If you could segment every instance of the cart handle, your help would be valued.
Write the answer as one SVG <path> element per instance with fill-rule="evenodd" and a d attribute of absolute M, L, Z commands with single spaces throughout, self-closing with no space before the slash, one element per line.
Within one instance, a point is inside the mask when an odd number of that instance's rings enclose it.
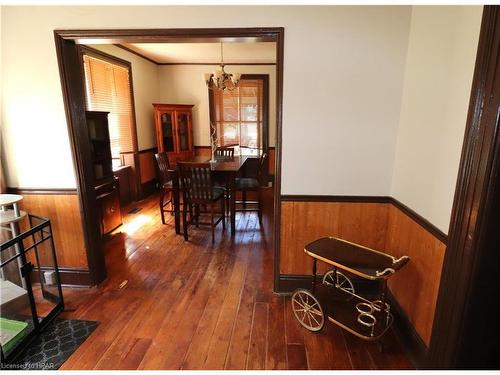
<path fill-rule="evenodd" d="M 394 274 L 395 272 L 395 270 L 391 268 L 387 268 L 382 271 L 376 271 L 376 275 L 377 277 L 389 275 L 387 274 Z"/>
<path fill-rule="evenodd" d="M 402 268 L 405 264 L 409 262 L 410 258 L 407 256 L 403 256 L 396 260 L 393 260 L 393 265 L 398 269 Z"/>

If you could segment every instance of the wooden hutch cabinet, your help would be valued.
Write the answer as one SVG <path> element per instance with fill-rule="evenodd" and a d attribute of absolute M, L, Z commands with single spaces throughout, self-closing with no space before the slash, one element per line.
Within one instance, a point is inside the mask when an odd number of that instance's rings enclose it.
<path fill-rule="evenodd" d="M 193 105 L 167 104 L 153 104 L 154 108 L 158 152 L 167 152 L 171 164 L 175 165 L 176 161 L 186 159 L 194 156 L 192 113 L 192 109 Z"/>
<path fill-rule="evenodd" d="M 121 207 L 120 205 L 118 181 L 113 174 L 111 149 L 108 125 L 108 112 L 86 111 L 86 119 L 90 145 L 91 159 L 94 172 L 94 187 L 100 216 L 99 220 L 101 231 L 101 236 L 104 236 L 122 224 Z"/>

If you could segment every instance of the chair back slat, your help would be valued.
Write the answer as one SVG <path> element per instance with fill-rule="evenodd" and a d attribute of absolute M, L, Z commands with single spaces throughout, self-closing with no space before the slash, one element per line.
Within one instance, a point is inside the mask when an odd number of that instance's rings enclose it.
<path fill-rule="evenodd" d="M 259 162 L 258 177 L 259 184 L 262 186 L 267 184 L 268 168 L 268 164 L 267 159 L 268 161 L 268 155 L 267 153 L 263 153 L 260 158 Z"/>
<path fill-rule="evenodd" d="M 234 148 L 230 147 L 220 147 L 216 149 L 216 155 L 217 157 L 234 158 Z"/>
<path fill-rule="evenodd" d="M 209 163 L 178 162 L 179 171 L 180 171 L 181 184 L 187 199 L 190 201 L 194 201 L 213 200 L 213 187 L 210 167 Z"/>
<path fill-rule="evenodd" d="M 170 166 L 167 153 L 165 152 L 161 152 L 163 153 L 156 153 L 155 156 L 160 176 L 161 183 L 164 184 L 172 180 L 172 177 L 169 171 L 170 170 Z"/>

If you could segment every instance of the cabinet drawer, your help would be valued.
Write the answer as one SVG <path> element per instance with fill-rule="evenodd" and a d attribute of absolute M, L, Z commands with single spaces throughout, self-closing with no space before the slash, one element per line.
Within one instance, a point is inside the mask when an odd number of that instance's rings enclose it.
<path fill-rule="evenodd" d="M 107 234 L 117 227 L 122 224 L 121 210 L 119 198 L 117 190 L 113 190 L 113 191 L 103 195 L 99 198 L 99 202 L 101 210 L 101 226 L 103 235 Z"/>

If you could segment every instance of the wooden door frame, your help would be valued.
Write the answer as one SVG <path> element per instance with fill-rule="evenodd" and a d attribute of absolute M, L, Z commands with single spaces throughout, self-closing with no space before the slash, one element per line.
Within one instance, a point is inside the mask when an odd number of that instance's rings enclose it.
<path fill-rule="evenodd" d="M 267 41 L 276 43 L 276 144 L 274 202 L 274 288 L 277 289 L 279 278 L 279 245 L 281 205 L 281 163 L 282 119 L 284 27 L 267 27 L 263 28 L 197 28 L 175 29 L 150 29 L 54 30 L 54 35 L 68 130 L 77 185 L 90 276 L 93 284 L 98 284 L 106 278 L 106 269 L 103 250 L 99 236 L 98 212 L 93 185 L 93 173 L 90 167 L 91 163 L 89 145 L 85 141 L 87 136 L 85 126 L 85 99 L 83 63 L 79 61 L 78 44 L 119 44 L 149 42 L 222 42 L 226 38 L 236 41 Z"/>
<path fill-rule="evenodd" d="M 493 226 L 500 227 L 498 213 L 493 212 L 493 205 L 498 203 L 494 195 L 498 191 L 500 164 L 500 127 L 499 123 L 500 111 L 500 72 L 498 67 L 500 50 L 500 6 L 484 6 L 483 14 L 465 134 L 450 224 L 449 239 L 444 261 L 430 347 L 426 367 L 433 368 L 455 368 L 463 366 L 465 356 L 470 356 L 475 354 L 463 350 L 466 346 L 477 351 L 483 350 L 486 343 L 470 328 L 472 324 L 478 329 L 488 332 L 486 313 L 480 321 L 473 322 L 472 310 L 477 309 L 484 313 L 496 298 L 490 295 L 491 289 L 498 291 L 498 281 L 483 292 L 490 297 L 490 301 L 481 301 L 482 306 L 478 304 L 476 292 L 484 277 L 494 277 L 491 271 L 491 267 L 499 268 L 497 251 L 492 250 L 499 245 L 493 242 L 498 235 L 492 236 Z M 493 319 L 495 312 L 491 311 L 489 318 Z M 489 274 L 481 272 L 489 268 Z"/>

